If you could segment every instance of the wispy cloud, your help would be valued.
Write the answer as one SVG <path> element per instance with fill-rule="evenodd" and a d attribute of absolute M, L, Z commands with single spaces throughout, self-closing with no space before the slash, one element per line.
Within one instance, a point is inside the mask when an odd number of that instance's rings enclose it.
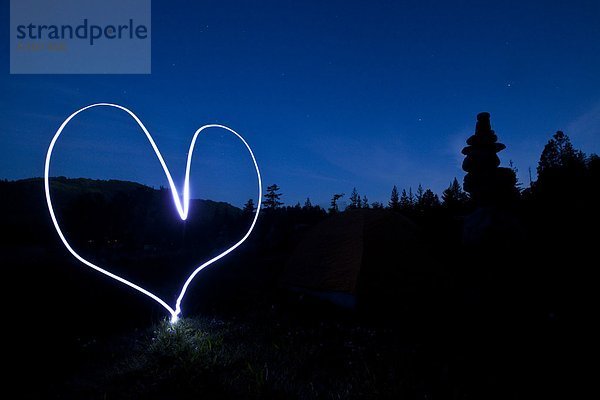
<path fill-rule="evenodd" d="M 348 184 L 352 184 L 352 182 L 346 179 L 341 178 L 333 176 L 333 174 L 319 173 L 313 171 L 305 168 L 291 167 L 286 170 L 286 175 L 293 177 L 298 177 L 304 179 L 338 183 Z"/>
<path fill-rule="evenodd" d="M 401 134 L 388 136 L 387 140 L 382 140 L 378 137 L 366 137 L 356 138 L 325 135 L 317 142 L 310 143 L 311 150 L 330 165 L 336 176 L 344 176 L 348 190 L 354 186 L 373 196 L 373 200 L 381 200 L 387 198 L 393 185 L 407 189 L 412 186 L 413 191 L 420 184 L 437 192 L 445 188 L 453 177 L 461 175 L 460 166 L 463 161 L 459 151 L 463 146 L 465 136 L 461 133 L 452 138 L 453 146 L 447 150 L 444 146 L 433 148 L 416 147 L 411 138 Z"/>
<path fill-rule="evenodd" d="M 588 152 L 600 152 L 600 101 L 591 106 L 588 110 L 567 124 L 565 129 L 567 134 L 573 139 L 577 147 L 581 147 Z"/>
<path fill-rule="evenodd" d="M 452 159 L 456 165 L 462 165 L 463 160 L 464 156 L 461 152 L 464 147 L 467 146 L 466 141 L 474 132 L 474 128 L 471 126 L 465 126 L 457 131 L 453 134 L 448 135 L 447 155 L 452 157 Z"/>
<path fill-rule="evenodd" d="M 313 142 L 311 147 L 317 154 L 329 163 L 356 177 L 383 182 L 393 181 L 400 175 L 405 175 L 406 171 L 414 168 L 407 151 L 401 143 L 394 141 L 383 143 L 366 138 L 359 139 L 335 136 L 325 136 L 317 142 Z"/>

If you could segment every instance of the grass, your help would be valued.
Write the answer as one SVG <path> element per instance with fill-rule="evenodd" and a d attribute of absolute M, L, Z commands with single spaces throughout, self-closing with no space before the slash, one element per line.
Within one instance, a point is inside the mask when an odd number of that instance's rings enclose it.
<path fill-rule="evenodd" d="M 105 399 L 138 398 L 150 399 L 233 398 L 332 399 L 379 398 L 383 395 L 415 395 L 423 392 L 422 382 L 412 379 L 410 372 L 415 349 L 398 349 L 392 332 L 362 328 L 337 322 L 316 322 L 309 324 L 275 321 L 226 321 L 209 318 L 182 318 L 175 326 L 166 321 L 160 323 L 117 351 L 117 355 L 100 374 L 91 376 L 73 392 L 73 398 L 100 398 Z"/>
<path fill-rule="evenodd" d="M 406 331 L 416 324 L 376 325 L 351 318 L 304 317 L 285 312 L 263 310 L 264 314 L 215 318 L 203 316 L 181 319 L 173 326 L 166 320 L 144 331 L 121 336 L 104 343 L 100 340 L 87 347 L 82 359 L 87 360 L 88 368 L 79 368 L 66 387 L 59 390 L 61 398 L 112 399 L 348 399 L 403 398 L 413 399 L 438 398 L 466 399 L 471 398 L 519 398 L 521 391 L 516 380 L 520 367 L 526 359 L 521 350 L 505 351 L 502 342 L 506 337 L 494 333 L 496 328 L 487 331 L 476 324 L 454 336 L 450 332 L 458 327 L 430 324 L 411 333 Z"/>

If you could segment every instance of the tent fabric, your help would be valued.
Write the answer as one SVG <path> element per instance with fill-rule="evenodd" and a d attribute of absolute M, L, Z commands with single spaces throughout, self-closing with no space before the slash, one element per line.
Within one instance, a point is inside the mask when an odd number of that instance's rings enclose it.
<path fill-rule="evenodd" d="M 365 264 L 365 243 L 381 242 L 386 247 L 385 251 L 397 251 L 398 247 L 415 236 L 416 229 L 410 221 L 401 215 L 378 210 L 353 210 L 328 218 L 314 227 L 300 243 L 292 254 L 286 265 L 282 279 L 282 284 L 289 287 L 306 289 L 310 291 L 331 292 L 338 292 L 356 295 L 361 269 Z M 385 237 L 392 240 L 379 240 L 380 236 Z M 371 248 L 369 252 L 373 253 L 379 250 Z"/>

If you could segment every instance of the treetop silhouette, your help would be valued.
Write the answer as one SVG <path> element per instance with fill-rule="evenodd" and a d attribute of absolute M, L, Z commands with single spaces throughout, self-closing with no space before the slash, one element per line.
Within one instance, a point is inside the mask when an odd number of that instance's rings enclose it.
<path fill-rule="evenodd" d="M 276 209 L 280 207 L 284 204 L 280 199 L 283 194 L 279 193 L 280 188 L 276 183 L 267 187 L 266 195 L 264 195 L 265 199 L 263 203 L 266 209 L 272 210 Z"/>

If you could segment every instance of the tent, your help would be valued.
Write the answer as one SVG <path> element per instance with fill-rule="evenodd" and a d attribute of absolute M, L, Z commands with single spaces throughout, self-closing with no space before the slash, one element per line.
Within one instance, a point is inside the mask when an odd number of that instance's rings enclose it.
<path fill-rule="evenodd" d="M 290 257 L 285 267 L 281 282 L 284 287 L 320 298 L 345 307 L 352 307 L 356 306 L 359 289 L 365 278 L 374 275 L 368 272 L 376 272 L 379 265 L 389 263 L 392 258 L 402 251 L 409 251 L 418 234 L 418 229 L 410 220 L 400 214 L 386 210 L 359 209 L 344 212 L 330 217 L 313 227 L 301 241 Z"/>

